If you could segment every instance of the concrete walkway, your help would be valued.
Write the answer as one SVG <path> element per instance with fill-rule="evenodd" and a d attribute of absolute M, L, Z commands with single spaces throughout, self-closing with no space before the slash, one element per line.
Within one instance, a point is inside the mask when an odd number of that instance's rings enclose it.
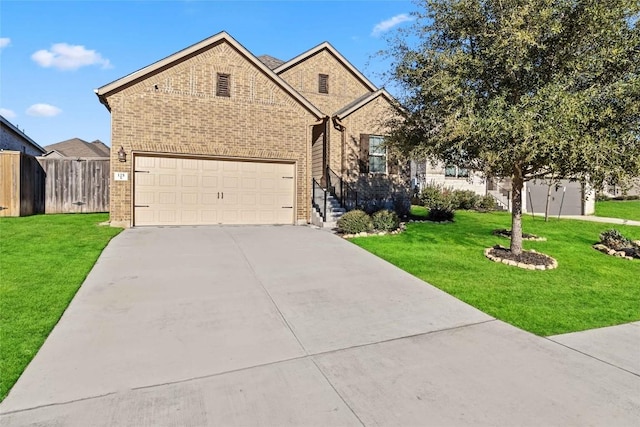
<path fill-rule="evenodd" d="M 633 322 L 633 323 L 584 331 L 547 337 L 551 340 L 615 366 L 640 376 L 640 322 Z"/>
<path fill-rule="evenodd" d="M 635 226 L 640 226 L 640 221 L 616 218 L 602 217 L 587 215 L 583 216 L 579 215 L 564 215 L 559 217 L 562 219 L 570 219 L 587 221 L 591 222 L 595 222 L 615 224 Z"/>
<path fill-rule="evenodd" d="M 539 338 L 488 316 L 330 233 L 306 227 L 183 227 L 128 229 L 110 243 L 49 338 L 0 407 L 1 426 L 112 426 L 215 425 L 223 426 L 474 425 L 598 425 L 635 426 L 640 416 L 640 376 L 623 361 L 588 354 L 560 338 Z"/>

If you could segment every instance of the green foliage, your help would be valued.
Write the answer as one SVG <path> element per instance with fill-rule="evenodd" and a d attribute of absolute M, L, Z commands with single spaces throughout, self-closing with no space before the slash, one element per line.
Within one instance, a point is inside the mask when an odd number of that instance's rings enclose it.
<path fill-rule="evenodd" d="M 614 229 L 610 229 L 600 233 L 600 242 L 610 248 L 616 250 L 620 250 L 631 247 L 631 240 L 621 234 L 618 230 Z"/>
<path fill-rule="evenodd" d="M 345 233 L 353 234 L 372 231 L 373 225 L 371 217 L 365 212 L 361 210 L 353 210 L 346 213 L 337 220 L 337 227 Z"/>
<path fill-rule="evenodd" d="M 521 214 L 519 199 L 525 181 L 549 175 L 579 179 L 599 187 L 605 179 L 612 184 L 622 182 L 626 176 L 640 176 L 640 63 L 639 59 L 640 33 L 639 23 L 640 3 L 636 0 L 587 0 L 565 1 L 515 0 L 422 0 L 414 28 L 391 39 L 387 54 L 395 60 L 390 76 L 403 88 L 402 113 L 388 121 L 391 132 L 386 140 L 388 144 L 416 157 L 432 158 L 497 177 L 513 177 L 513 217 L 518 220 Z M 514 235 L 521 235 L 519 223 L 514 223 Z M 512 250 L 521 250 L 521 243 L 512 241 Z"/>
<path fill-rule="evenodd" d="M 439 222 L 449 221 L 453 221 L 455 214 L 455 212 L 451 205 L 447 205 L 441 204 L 443 205 L 435 205 L 430 209 L 426 219 L 430 221 Z"/>
<path fill-rule="evenodd" d="M 473 191 L 469 190 L 454 190 L 452 193 L 452 202 L 456 210 L 457 209 L 468 210 L 477 208 L 479 204 L 481 197 Z"/>
<path fill-rule="evenodd" d="M 398 216 L 395 212 L 387 210 L 381 210 L 373 214 L 372 219 L 373 228 L 380 231 L 393 231 L 399 229 L 400 221 Z"/>
<path fill-rule="evenodd" d="M 0 218 L 0 262 L 2 285 L 0 289 L 0 349 L 0 399 L 4 398 L 27 365 L 35 355 L 66 308 L 109 240 L 119 233 L 121 229 L 96 225 L 109 219 L 107 214 L 68 214 L 64 215 L 40 215 L 18 218 Z"/>
<path fill-rule="evenodd" d="M 501 320 L 533 333 L 545 336 L 632 322 L 640 320 L 640 287 L 634 278 L 640 277 L 640 260 L 629 261 L 615 257 L 605 256 L 592 248 L 594 237 L 608 228 L 608 224 L 553 218 L 546 222 L 527 216 L 523 218 L 524 225 L 530 232 L 548 238 L 546 242 L 524 241 L 525 248 L 548 254 L 558 260 L 559 268 L 550 271 L 534 272 L 488 261 L 484 256 L 483 249 L 501 243 L 501 238 L 492 235 L 492 230 L 510 228 L 510 215 L 505 212 L 478 213 L 471 211 L 458 211 L 456 215 L 456 222 L 444 225 L 428 223 L 409 223 L 405 232 L 391 236 L 382 236 L 376 239 L 356 238 L 352 242 L 446 292 Z M 640 239 L 640 227 L 620 225 L 619 230 L 631 239 Z"/>
<path fill-rule="evenodd" d="M 485 195 L 486 196 L 481 197 L 477 205 L 476 209 L 484 211 L 488 211 L 495 210 L 496 202 L 493 196 L 489 194 Z"/>
<path fill-rule="evenodd" d="M 442 185 L 430 183 L 425 186 L 420 193 L 421 204 L 428 209 L 431 209 L 437 207 L 449 207 L 453 209 L 453 199 L 451 190 L 444 187 Z"/>

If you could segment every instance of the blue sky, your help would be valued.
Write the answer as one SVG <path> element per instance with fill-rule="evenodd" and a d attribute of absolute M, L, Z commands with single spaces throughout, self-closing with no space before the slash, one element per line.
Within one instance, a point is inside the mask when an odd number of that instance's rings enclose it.
<path fill-rule="evenodd" d="M 375 53 L 386 47 L 385 34 L 397 27 L 409 25 L 411 12 L 417 7 L 410 1 L 212 1 L 184 0 L 180 1 L 53 1 L 1 0 L 0 5 L 0 113 L 42 146 L 77 137 L 90 141 L 97 139 L 110 144 L 110 114 L 99 102 L 93 90 L 222 31 L 226 31 L 255 55 L 268 54 L 283 60 L 287 60 L 327 40 L 378 86 L 384 84 L 378 74 L 388 66 Z"/>

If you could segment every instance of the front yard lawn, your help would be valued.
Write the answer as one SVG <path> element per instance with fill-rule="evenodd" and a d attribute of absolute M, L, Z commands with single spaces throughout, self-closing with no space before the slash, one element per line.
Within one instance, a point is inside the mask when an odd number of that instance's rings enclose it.
<path fill-rule="evenodd" d="M 619 218 L 640 221 L 640 200 L 625 200 L 621 201 L 613 200 L 601 201 L 596 203 L 596 211 L 595 215 L 601 217 Z"/>
<path fill-rule="evenodd" d="M 5 397 L 22 372 L 37 352 L 57 322 L 107 244 L 121 229 L 97 225 L 108 219 L 108 214 L 71 214 L 67 215 L 41 215 L 18 218 L 0 218 L 0 400 Z"/>
<path fill-rule="evenodd" d="M 558 269 L 543 271 L 531 271 L 492 262 L 485 258 L 483 249 L 498 244 L 509 247 L 509 240 L 491 234 L 494 229 L 510 228 L 510 214 L 501 212 L 483 213 L 468 211 L 457 211 L 454 223 L 445 224 L 423 223 L 408 223 L 406 232 L 396 235 L 364 237 L 352 239 L 354 243 L 496 318 L 538 335 L 545 336 L 620 324 L 640 320 L 640 261 L 631 261 L 609 256 L 595 250 L 590 246 L 599 240 L 599 233 L 614 226 L 608 224 L 563 219 L 546 222 L 538 218 L 523 217 L 523 231 L 548 238 L 546 242 L 524 241 L 525 249 L 533 249 L 554 257 L 559 263 Z M 614 227 L 631 239 L 640 239 L 640 227 L 618 225 Z"/>

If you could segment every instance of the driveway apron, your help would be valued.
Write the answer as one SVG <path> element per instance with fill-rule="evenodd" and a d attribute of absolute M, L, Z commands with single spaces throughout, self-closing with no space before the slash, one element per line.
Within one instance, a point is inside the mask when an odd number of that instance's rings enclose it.
<path fill-rule="evenodd" d="M 636 425 L 640 415 L 640 376 L 636 373 L 502 323 L 334 235 L 308 227 L 280 226 L 143 228 L 125 230 L 109 244 L 53 332 L 0 407 L 0 425 L 279 425 Z"/>

